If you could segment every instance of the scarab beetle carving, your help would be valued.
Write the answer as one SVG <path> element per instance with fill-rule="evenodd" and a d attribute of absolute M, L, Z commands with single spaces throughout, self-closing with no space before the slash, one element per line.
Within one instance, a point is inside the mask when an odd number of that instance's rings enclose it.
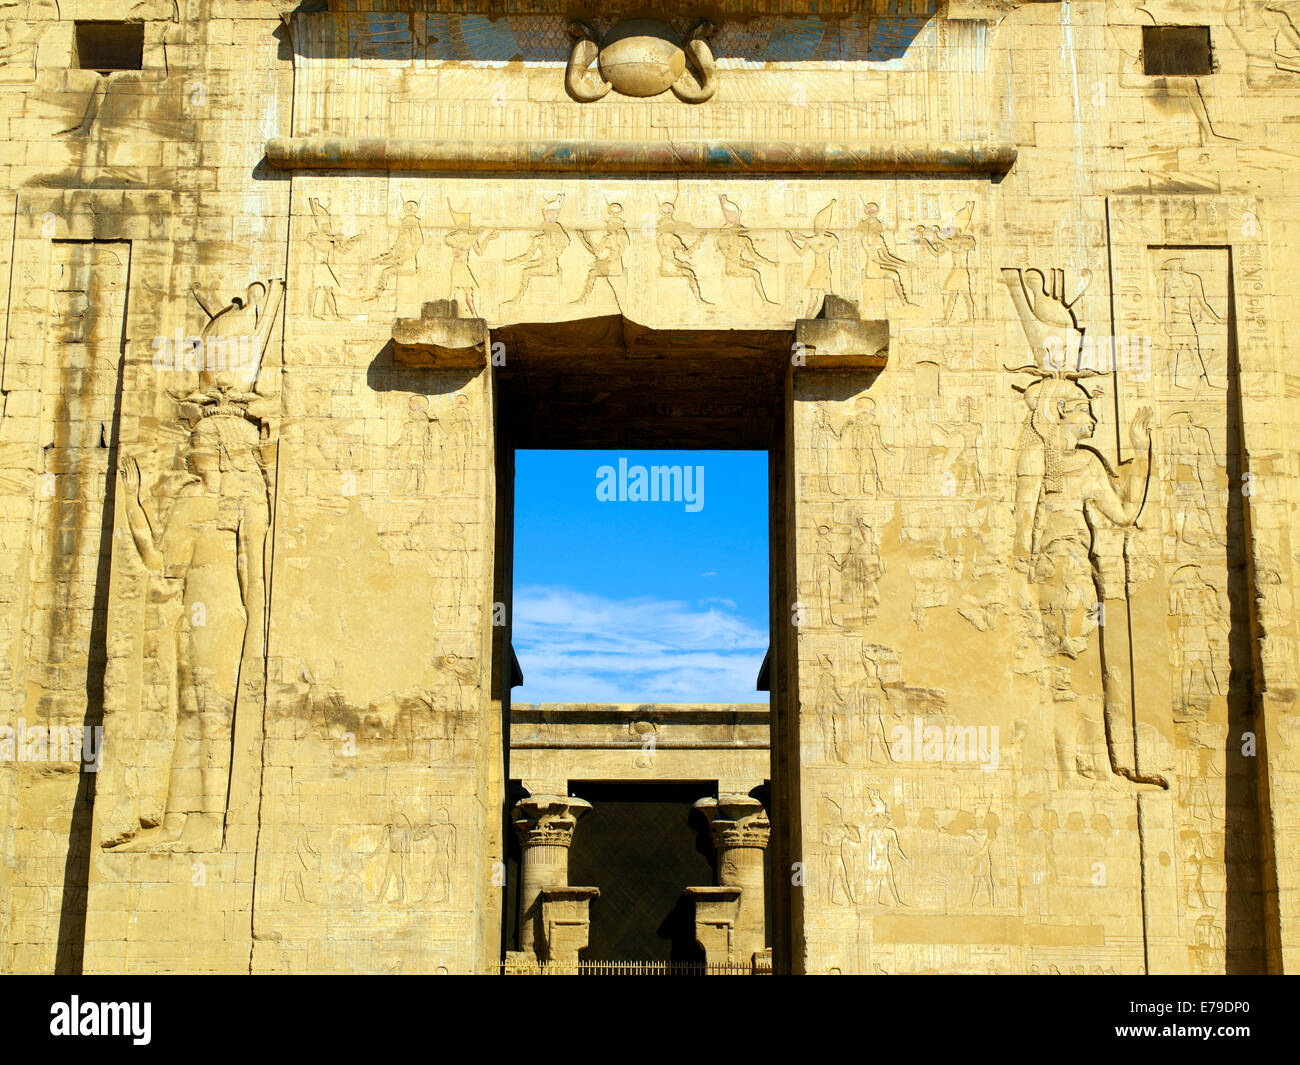
<path fill-rule="evenodd" d="M 620 22 L 601 39 L 590 25 L 576 20 L 567 29 L 574 41 L 565 75 L 565 86 L 570 95 L 582 102 L 595 102 L 612 89 L 625 96 L 652 97 L 669 90 L 687 103 L 701 103 L 711 98 L 716 90 L 716 65 L 707 39 L 717 31 L 713 24 L 703 19 L 687 34 L 684 44 L 670 25 L 653 19 L 637 19 Z"/>

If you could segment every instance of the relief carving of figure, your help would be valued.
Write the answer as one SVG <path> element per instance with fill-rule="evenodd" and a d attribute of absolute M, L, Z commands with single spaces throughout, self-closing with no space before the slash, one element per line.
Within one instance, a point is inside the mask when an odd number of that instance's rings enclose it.
<path fill-rule="evenodd" d="M 1030 385 L 1013 387 L 1022 392 L 1030 411 L 1022 425 L 1016 462 L 1014 567 L 1024 574 L 1037 601 L 1040 644 L 1047 655 L 1076 658 L 1084 651 L 1106 601 L 1126 597 L 1127 537 L 1141 516 L 1149 492 L 1154 454 L 1150 410 L 1140 410 L 1129 425 L 1134 456 L 1116 470 L 1090 442 L 1098 424 L 1091 397 L 1080 382 L 1098 371 L 1062 368 L 1079 365 L 1083 335 L 1065 298 L 1063 274 L 1053 271 L 1050 294 L 1041 271 L 1002 271 L 1032 348 L 1043 362 L 1016 368 L 1036 378 Z M 1166 783 L 1162 777 L 1139 776 L 1134 761 L 1132 715 L 1118 673 L 1103 669 L 1104 748 L 1073 755 L 1083 723 L 1073 701 L 1057 702 L 1057 761 L 1062 774 L 1074 770 L 1087 777 L 1105 776 L 1106 769 L 1139 783 Z M 1113 554 L 1101 548 L 1118 537 L 1123 543 L 1124 572 L 1115 574 Z M 1059 327 L 1066 337 L 1047 335 L 1044 328 Z"/>
<path fill-rule="evenodd" d="M 385 860 L 380 882 L 373 900 L 380 902 L 387 901 L 390 887 L 395 888 L 394 902 L 406 902 L 407 882 L 409 878 L 413 844 L 433 835 L 435 826 L 427 825 L 415 827 L 405 813 L 399 813 L 395 819 L 384 827 L 383 836 L 378 846 L 365 857 L 372 858 L 382 855 Z"/>
<path fill-rule="evenodd" d="M 849 450 L 853 456 L 855 469 L 859 471 L 859 490 L 863 496 L 872 496 L 883 492 L 885 488 L 882 472 L 883 456 L 893 454 L 893 450 L 884 442 L 880 425 L 875 411 L 876 405 L 874 399 L 864 396 L 855 401 L 856 413 L 845 428 Z"/>
<path fill-rule="evenodd" d="M 223 842 L 235 714 L 242 675 L 259 670 L 264 656 L 265 556 L 269 519 L 268 486 L 259 451 L 259 430 L 241 408 L 220 404 L 208 407 L 190 437 L 186 458 L 191 479 L 181 487 L 161 524 L 146 508 L 138 463 L 128 458 L 121 469 L 128 526 L 139 555 L 152 577 L 151 597 L 156 601 L 174 589 L 179 595 L 181 614 L 159 655 L 168 672 L 177 721 L 163 823 L 139 829 L 114 845 L 116 850 L 143 850 L 164 847 L 196 851 L 219 850 Z"/>
<path fill-rule="evenodd" d="M 992 812 L 985 809 L 983 817 L 977 822 L 977 826 L 967 830 L 966 834 L 973 842 L 973 848 L 970 854 L 970 871 L 972 884 L 968 905 L 974 906 L 982 892 L 987 894 L 989 906 L 996 906 L 995 879 L 994 880 L 992 847 L 997 835 L 998 819 Z"/>
<path fill-rule="evenodd" d="M 924 246 L 933 254 L 940 257 L 947 253 L 951 258 L 951 267 L 942 285 L 945 299 L 942 324 L 948 324 L 958 303 L 964 301 L 967 307 L 967 321 L 975 321 L 975 303 L 973 293 L 973 282 L 969 260 L 976 247 L 976 237 L 969 232 L 975 206 L 972 200 L 956 213 L 956 227 L 946 228 L 918 225 L 916 231 Z"/>
<path fill-rule="evenodd" d="M 880 763 L 896 761 L 895 754 L 886 725 L 885 710 L 893 718 L 895 713 L 893 704 L 880 673 L 880 667 L 874 656 L 871 645 L 865 645 L 861 650 L 860 657 L 864 672 L 863 679 L 858 682 L 856 693 L 866 730 L 864 739 L 865 753 L 870 761 Z"/>
<path fill-rule="evenodd" d="M 1219 591 L 1204 579 L 1196 565 L 1185 565 L 1176 570 L 1169 583 L 1169 613 L 1176 621 L 1176 638 L 1172 647 L 1179 705 L 1183 712 L 1204 716 L 1209 713 L 1211 698 L 1227 693 L 1227 659 L 1230 628 Z"/>
<path fill-rule="evenodd" d="M 804 314 L 810 319 L 816 315 L 824 299 L 833 290 L 831 254 L 839 246 L 839 237 L 828 229 L 836 200 L 832 200 L 813 218 L 813 232 L 806 234 L 789 232 L 788 237 L 797 250 L 813 253 L 813 264 L 805 284 L 808 295 L 808 302 Z"/>
<path fill-rule="evenodd" d="M 489 243 L 499 235 L 495 230 L 484 231 L 472 225 L 470 211 L 457 211 L 449 202 L 447 206 L 455 227 L 443 237 L 443 242 L 452 252 L 452 263 L 450 275 L 450 297 L 453 301 L 462 299 L 472 318 L 479 316 L 476 300 L 478 283 L 471 266 L 470 254 L 481 256 Z"/>
<path fill-rule="evenodd" d="M 452 873 L 456 859 L 457 836 L 456 828 L 446 808 L 440 808 L 436 820 L 427 827 L 427 835 L 432 841 L 431 875 L 429 884 L 424 896 L 420 901 L 431 902 L 445 902 L 451 898 Z"/>
<path fill-rule="evenodd" d="M 719 198 L 725 223 L 717 232 L 714 239 L 719 253 L 724 261 L 724 276 L 728 278 L 747 278 L 751 280 L 758 295 L 766 303 L 777 303 L 767 297 L 758 265 L 758 261 L 776 267 L 777 261 L 768 258 L 758 251 L 748 230 L 742 224 L 740 207 L 720 193 Z"/>
<path fill-rule="evenodd" d="M 850 535 L 848 547 L 841 564 L 842 590 L 845 604 L 849 611 L 849 624 L 865 625 L 876 619 L 880 598 L 877 583 L 886 570 L 879 554 L 878 543 L 872 531 L 865 521 L 860 519 L 856 530 Z"/>
<path fill-rule="evenodd" d="M 869 264 L 874 264 L 892 283 L 895 292 L 905 305 L 911 305 L 904 279 L 904 271 L 910 271 L 911 265 L 908 261 L 896 255 L 889 247 L 884 234 L 884 226 L 879 216 L 879 204 L 867 201 L 864 205 L 864 217 L 858 228 L 860 241 L 868 257 Z"/>
<path fill-rule="evenodd" d="M 1172 349 L 1172 376 L 1175 387 L 1197 391 L 1212 384 L 1222 387 L 1223 376 L 1218 366 L 1214 366 L 1214 381 L 1211 380 L 1211 366 L 1206 357 L 1206 349 L 1211 345 L 1201 334 L 1210 323 L 1222 324 L 1224 320 L 1208 301 L 1201 276 L 1184 268 L 1182 258 L 1171 258 L 1161 265 L 1161 305 L 1163 312 L 1163 328 Z"/>
<path fill-rule="evenodd" d="M 562 193 L 544 204 L 541 213 L 543 221 L 540 229 L 532 234 L 528 247 L 522 254 L 506 260 L 507 264 L 523 262 L 518 292 L 508 302 L 513 303 L 521 300 L 533 279 L 547 277 L 560 277 L 561 269 L 559 259 L 571 242 L 570 236 L 558 220 L 564 197 Z"/>
<path fill-rule="evenodd" d="M 659 276 L 667 278 L 681 278 L 685 280 L 696 300 L 703 305 L 711 306 L 711 302 L 704 299 L 691 257 L 703 238 L 703 234 L 688 223 L 678 221 L 674 218 L 675 204 L 665 201 L 660 208 L 660 215 L 655 227 L 655 243 L 659 258 Z"/>
<path fill-rule="evenodd" d="M 898 889 L 895 866 L 895 857 L 910 864 L 911 860 L 902 849 L 898 832 L 892 825 L 888 807 L 874 791 L 870 796 L 871 806 L 871 822 L 865 833 L 868 856 L 868 882 L 875 892 L 874 902 L 885 906 L 891 899 L 894 905 L 905 906 Z"/>
<path fill-rule="evenodd" d="M 1168 463 L 1167 481 L 1171 495 L 1175 561 L 1187 552 L 1194 553 L 1227 544 L 1226 529 L 1217 527 L 1223 523 L 1227 505 L 1227 490 L 1220 487 L 1220 463 L 1214 451 L 1212 438 L 1205 427 L 1197 424 L 1192 413 L 1180 410 L 1167 419 L 1163 444 Z"/>
<path fill-rule="evenodd" d="M 570 303 L 581 303 L 590 297 L 598 281 L 603 279 L 621 310 L 621 301 L 611 278 L 623 278 L 625 271 L 623 256 L 630 244 L 630 239 L 623 221 L 623 206 L 619 203 L 609 203 L 606 208 L 604 223 L 596 240 L 588 230 L 581 229 L 577 231 L 584 246 L 593 258 L 582 293 Z"/>
<path fill-rule="evenodd" d="M 418 270 L 418 254 L 424 243 L 424 238 L 419 216 L 419 203 L 415 201 L 406 201 L 403 206 L 403 216 L 399 222 L 397 236 L 389 250 L 374 258 L 372 264 L 380 269 L 375 288 L 367 300 L 371 301 L 379 299 L 387 287 L 390 280 L 394 280 L 403 270 L 415 274 Z"/>
<path fill-rule="evenodd" d="M 360 239 L 359 235 L 344 237 L 334 231 L 330 209 L 313 196 L 309 201 L 314 227 L 305 239 L 317 256 L 313 267 L 309 306 L 311 317 L 342 321 L 337 305 L 337 293 L 342 286 L 335 265 L 336 256 L 348 252 Z"/>
<path fill-rule="evenodd" d="M 1130 530 L 1138 521 L 1147 497 L 1153 451 L 1149 410 L 1140 410 L 1129 428 L 1135 454 L 1123 478 L 1090 443 L 1097 424 L 1091 398 L 1075 375 L 1031 369 L 1040 379 L 1023 390 L 1031 411 L 1023 426 L 1017 454 L 1015 506 L 1016 534 L 1012 560 L 1037 592 L 1042 641 L 1047 653 L 1076 658 L 1086 647 L 1100 607 L 1107 599 L 1122 598 L 1122 590 L 1108 585 L 1103 562 L 1095 548 L 1104 529 Z M 1107 737 L 1131 731 L 1131 723 L 1121 720 L 1121 707 L 1128 704 L 1107 670 L 1104 674 Z M 1117 765 L 1113 742 L 1107 751 L 1113 771 L 1129 776 L 1134 767 Z M 1058 733 L 1058 754 L 1075 743 L 1075 735 Z M 1094 754 L 1094 767 L 1084 775 L 1102 771 Z"/>

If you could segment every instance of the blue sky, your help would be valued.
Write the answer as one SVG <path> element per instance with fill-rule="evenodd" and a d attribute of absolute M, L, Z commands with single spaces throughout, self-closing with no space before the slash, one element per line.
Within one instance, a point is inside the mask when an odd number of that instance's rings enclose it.
<path fill-rule="evenodd" d="M 516 453 L 513 641 L 526 681 L 512 693 L 514 702 L 759 702 L 767 699 L 754 685 L 768 641 L 767 453 L 761 452 L 609 451 L 520 451 Z M 613 469 L 605 478 L 616 483 L 620 457 L 626 459 L 629 483 L 637 465 L 703 468 L 701 506 L 692 513 L 685 497 L 680 501 L 601 501 L 596 497 L 601 466 Z"/>

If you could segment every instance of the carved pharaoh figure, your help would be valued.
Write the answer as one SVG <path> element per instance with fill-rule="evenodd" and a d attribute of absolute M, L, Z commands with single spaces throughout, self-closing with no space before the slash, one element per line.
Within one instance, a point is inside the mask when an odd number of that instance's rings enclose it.
<path fill-rule="evenodd" d="M 833 291 L 831 255 L 839 244 L 838 235 L 828 231 L 835 203 L 832 199 L 814 218 L 812 232 L 805 234 L 788 232 L 789 239 L 797 250 L 812 252 L 813 264 L 805 284 L 808 295 L 808 302 L 804 312 L 806 317 L 814 317 L 826 296 Z"/>
<path fill-rule="evenodd" d="M 942 284 L 945 300 L 942 323 L 947 325 L 958 303 L 964 301 L 967 306 L 967 322 L 975 319 L 975 304 L 969 259 L 976 246 L 976 237 L 969 232 L 975 205 L 973 201 L 969 201 L 956 215 L 956 227 L 942 230 L 938 225 L 928 227 L 917 225 L 916 231 L 925 247 L 936 256 L 951 255 L 951 267 Z"/>
<path fill-rule="evenodd" d="M 455 227 L 444 236 L 443 242 L 452 252 L 452 264 L 450 274 L 450 299 L 455 300 L 463 299 L 470 316 L 477 317 L 479 313 L 476 303 L 478 284 L 472 268 L 470 255 L 482 255 L 488 244 L 499 236 L 496 230 L 484 231 L 472 225 L 471 213 L 467 211 L 458 211 L 447 203 Z"/>
<path fill-rule="evenodd" d="M 305 239 L 316 254 L 309 297 L 309 313 L 316 318 L 342 321 L 337 304 L 337 296 L 341 283 L 336 267 L 336 256 L 348 252 L 360 238 L 358 234 L 347 238 L 335 232 L 329 208 L 314 196 L 309 201 L 314 226 Z"/>

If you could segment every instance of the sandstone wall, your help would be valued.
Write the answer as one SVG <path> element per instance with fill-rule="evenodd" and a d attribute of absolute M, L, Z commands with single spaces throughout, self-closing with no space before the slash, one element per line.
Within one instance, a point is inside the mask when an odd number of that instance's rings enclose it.
<path fill-rule="evenodd" d="M 104 729 L 103 768 L 87 775 L 72 760 L 0 761 L 0 970 L 479 971 L 499 958 L 504 765 L 501 685 L 494 692 L 492 604 L 506 593 L 496 519 L 504 448 L 489 335 L 481 368 L 395 359 L 393 323 L 443 299 L 490 330 L 618 316 L 644 330 L 791 330 L 837 295 L 889 329 L 885 369 L 789 365 L 773 446 L 773 835 L 778 959 L 808 971 L 1279 971 L 1297 966 L 1295 629 L 1290 521 L 1299 484 L 1284 339 L 1296 331 L 1298 34 L 1280 4 L 839 4 L 819 13 L 667 9 L 681 34 L 703 13 L 716 22 L 717 95 L 703 103 L 617 94 L 583 104 L 566 92 L 567 18 L 542 2 L 501 19 L 421 5 L 332 3 L 318 13 L 260 0 L 141 3 L 145 69 L 109 74 L 73 69 L 73 21 L 124 17 L 118 4 L 35 0 L 0 5 L 3 310 L 0 724 Z M 1208 24 L 1216 70 L 1196 79 L 1142 74 L 1143 25 Z M 226 380 L 165 362 L 177 336 L 254 338 L 254 372 Z M 197 827 L 219 799 L 219 835 L 145 836 L 185 809 Z M 977 729 L 973 757 L 925 746 L 932 729 Z M 215 720 L 193 691 L 231 719 L 226 737 L 185 733 Z M 218 468 L 207 480 L 186 470 L 198 439 Z"/>

